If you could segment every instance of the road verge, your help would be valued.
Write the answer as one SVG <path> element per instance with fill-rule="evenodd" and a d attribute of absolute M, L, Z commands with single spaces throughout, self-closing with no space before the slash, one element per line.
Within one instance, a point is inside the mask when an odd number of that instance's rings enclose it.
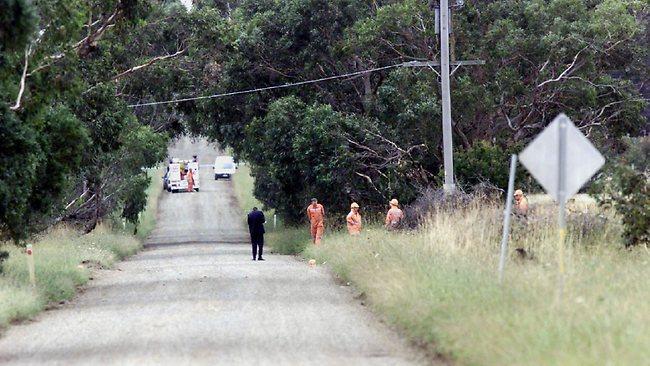
<path fill-rule="evenodd" d="M 440 354 L 460 364 L 502 365 L 641 364 L 650 358 L 650 305 L 647 300 L 650 256 L 642 250 L 632 252 L 621 250 L 620 226 L 612 220 L 595 226 L 598 215 L 575 216 L 568 241 L 568 275 L 562 301 L 555 301 L 557 291 L 556 234 L 551 217 L 544 216 L 523 226 L 515 225 L 513 246 L 523 246 L 532 257 L 518 261 L 515 251 L 508 263 L 504 286 L 498 285 L 496 268 L 498 259 L 501 211 L 500 207 L 478 206 L 467 210 L 432 216 L 424 227 L 416 231 L 388 233 L 381 227 L 367 227 L 360 237 L 354 238 L 342 231 L 326 233 L 322 247 L 313 247 L 305 242 L 293 244 L 293 248 L 306 247 L 302 255 L 330 267 L 345 282 L 350 282 L 360 292 L 364 302 L 389 323 L 399 328 L 415 343 L 423 346 L 432 354 Z M 287 230 L 276 233 L 269 241 L 272 246 L 280 240 L 287 242 L 296 241 L 295 232 Z"/>
<path fill-rule="evenodd" d="M 100 268 L 110 268 L 114 263 L 138 252 L 142 247 L 143 241 L 155 226 L 157 205 L 161 190 L 159 179 L 161 175 L 159 170 L 152 170 L 152 183 L 147 190 L 148 197 L 147 208 L 141 215 L 138 235 L 132 235 L 133 227 L 118 220 L 109 220 L 104 224 L 99 226 L 89 234 L 83 235 L 71 228 L 61 225 L 52 229 L 33 241 L 36 282 L 35 288 L 30 285 L 25 250 L 10 243 L 0 244 L 0 249 L 9 251 L 9 258 L 2 263 L 2 272 L 0 276 L 0 330 L 6 327 L 12 322 L 29 319 L 48 307 L 65 301 L 73 297 L 79 287 L 87 283 L 92 277 L 93 271 Z"/>

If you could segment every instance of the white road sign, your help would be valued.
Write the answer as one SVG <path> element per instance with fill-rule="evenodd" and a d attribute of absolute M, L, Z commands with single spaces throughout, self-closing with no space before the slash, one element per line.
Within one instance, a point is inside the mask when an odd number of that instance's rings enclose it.
<path fill-rule="evenodd" d="M 520 161 L 543 187 L 549 195 L 559 202 L 561 196 L 565 201 L 572 196 L 601 168 L 605 161 L 604 157 L 600 153 L 572 122 L 565 114 L 559 114 L 552 123 L 539 134 L 522 152 L 519 156 Z M 560 171 L 562 164 L 564 168 L 564 195 L 560 191 Z M 560 136 L 563 128 L 564 132 L 564 140 L 565 144 L 564 153 L 561 158 Z"/>

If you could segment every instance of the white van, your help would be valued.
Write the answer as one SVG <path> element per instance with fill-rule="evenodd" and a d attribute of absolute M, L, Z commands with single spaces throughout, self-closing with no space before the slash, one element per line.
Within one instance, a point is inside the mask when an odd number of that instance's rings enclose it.
<path fill-rule="evenodd" d="M 224 178 L 229 179 L 236 172 L 237 166 L 232 156 L 219 156 L 215 159 L 214 168 L 214 179 L 217 180 L 220 178 Z"/>
<path fill-rule="evenodd" d="M 187 160 L 183 160 L 174 158 L 170 163 L 167 175 L 167 190 L 174 193 L 183 191 L 187 191 L 188 183 L 183 173 L 181 175 L 181 168 L 191 170 L 193 174 L 194 186 L 193 185 L 194 190 L 198 192 L 200 189 L 200 183 L 199 166 L 198 162 Z"/>

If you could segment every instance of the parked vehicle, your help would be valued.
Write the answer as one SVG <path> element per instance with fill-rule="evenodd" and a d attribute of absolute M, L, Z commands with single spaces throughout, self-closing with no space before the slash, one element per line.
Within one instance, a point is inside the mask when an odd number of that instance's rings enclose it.
<path fill-rule="evenodd" d="M 187 191 L 188 183 L 185 177 L 185 170 L 191 170 L 193 174 L 194 184 L 193 189 L 198 192 L 200 189 L 200 182 L 199 165 L 197 161 L 191 160 L 185 160 L 173 158 L 169 164 L 169 168 L 166 174 L 167 180 L 167 189 L 173 193 L 184 191 Z"/>
<path fill-rule="evenodd" d="M 237 166 L 232 156 L 219 156 L 215 159 L 214 168 L 214 179 L 217 180 L 220 178 L 224 178 L 229 179 L 236 172 Z"/>

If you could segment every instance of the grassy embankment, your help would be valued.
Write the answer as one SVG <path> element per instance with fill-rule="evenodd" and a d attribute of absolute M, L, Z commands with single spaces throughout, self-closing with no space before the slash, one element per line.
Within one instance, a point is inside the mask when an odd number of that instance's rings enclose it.
<path fill-rule="evenodd" d="M 400 327 L 410 339 L 433 353 L 440 353 L 460 364 L 501 365 L 641 365 L 650 359 L 650 270 L 650 253 L 645 249 L 621 250 L 620 227 L 613 218 L 603 223 L 594 215 L 572 214 L 573 226 L 568 237 L 566 257 L 567 273 L 563 299 L 557 303 L 557 240 L 553 207 L 540 204 L 533 220 L 525 226 L 520 223 L 514 226 L 512 247 L 521 246 L 534 255 L 533 259 L 517 260 L 510 256 L 503 287 L 498 284 L 496 272 L 501 232 L 502 208 L 474 206 L 462 212 L 432 216 L 427 226 L 413 232 L 389 233 L 379 226 L 368 227 L 360 238 L 351 238 L 344 232 L 328 233 L 321 248 L 310 247 L 302 229 L 287 229 L 276 233 L 268 242 L 280 252 L 304 251 L 303 255 L 329 265 L 343 279 L 352 283 L 363 295 L 370 306 L 390 323 Z"/>
<path fill-rule="evenodd" d="M 10 322 L 30 318 L 51 304 L 66 300 L 74 296 L 77 287 L 86 283 L 89 279 L 93 268 L 110 268 L 115 262 L 135 253 L 142 247 L 142 240 L 154 229 L 158 198 L 161 191 L 160 182 L 161 171 L 154 171 L 151 184 L 147 191 L 148 195 L 147 209 L 142 213 L 137 238 L 130 234 L 133 229 L 128 226 L 120 230 L 110 227 L 106 224 L 98 226 L 94 231 L 86 235 L 82 235 L 76 231 L 62 226 L 53 229 L 33 242 L 36 279 L 36 288 L 31 288 L 24 250 L 9 243 L 0 244 L 0 249 L 9 250 L 10 256 L 2 265 L 3 272 L 0 276 L 0 329 L 6 327 Z"/>
<path fill-rule="evenodd" d="M 554 206 L 544 197 L 531 197 L 531 203 L 536 207 L 527 226 L 517 221 L 513 225 L 511 247 L 524 247 L 534 259 L 518 260 L 510 255 L 503 287 L 498 284 L 497 273 L 502 214 L 502 207 L 474 205 L 463 211 L 432 216 L 425 228 L 410 232 L 388 233 L 380 226 L 367 227 L 360 238 L 352 238 L 345 232 L 326 232 L 323 247 L 310 247 L 307 229 L 283 227 L 267 236 L 267 243 L 277 252 L 285 254 L 298 253 L 328 265 L 343 279 L 355 285 L 372 308 L 390 323 L 401 328 L 410 339 L 433 353 L 440 353 L 460 364 L 496 365 L 641 365 L 650 359 L 650 285 L 650 253 L 644 248 L 628 251 L 621 249 L 621 227 L 613 216 L 605 220 L 593 203 L 579 200 L 572 206 L 578 211 L 569 215 L 570 226 L 566 254 L 567 274 L 562 302 L 557 302 L 557 236 Z M 253 178 L 244 169 L 234 182 L 240 201 L 251 207 Z"/>
<path fill-rule="evenodd" d="M 336 272 L 363 292 L 374 309 L 404 330 L 413 340 L 464 364 L 501 365 L 556 365 L 641 364 L 650 358 L 650 319 L 648 254 L 623 252 L 611 246 L 614 234 L 605 232 L 587 242 L 576 236 L 571 237 L 567 260 L 568 274 L 562 303 L 555 303 L 556 287 L 556 236 L 551 229 L 533 229 L 525 246 L 535 254 L 535 259 L 521 263 L 508 263 L 505 286 L 499 286 L 496 279 L 499 233 L 498 214 L 498 210 L 486 216 L 486 209 L 474 209 L 466 213 L 433 218 L 428 227 L 416 233 L 388 235 L 381 230 L 368 231 L 358 243 L 340 233 L 332 235 L 321 249 L 308 248 L 306 255 L 328 263 Z"/>
<path fill-rule="evenodd" d="M 242 216 L 248 213 L 254 207 L 263 208 L 263 204 L 253 196 L 254 179 L 251 175 L 250 167 L 246 164 L 240 161 L 236 173 L 232 176 L 232 180 L 236 197 L 241 210 Z M 265 215 L 272 217 L 273 213 L 271 212 L 265 212 Z"/>
<path fill-rule="evenodd" d="M 277 218 L 277 230 L 273 230 L 273 216 L 275 212 L 272 210 L 264 211 L 267 222 L 265 226 L 267 233 L 265 241 L 268 243 L 283 243 L 280 245 L 277 244 L 270 247 L 272 252 L 283 254 L 293 254 L 299 252 L 301 248 L 293 245 L 301 245 L 303 240 L 308 238 L 308 232 L 285 227 L 279 218 Z M 245 220 L 246 214 L 254 207 L 263 208 L 263 204 L 256 199 L 253 195 L 254 178 L 251 176 L 250 167 L 242 162 L 237 172 L 233 177 L 234 188 L 239 205 L 242 211 L 242 219 Z"/>

